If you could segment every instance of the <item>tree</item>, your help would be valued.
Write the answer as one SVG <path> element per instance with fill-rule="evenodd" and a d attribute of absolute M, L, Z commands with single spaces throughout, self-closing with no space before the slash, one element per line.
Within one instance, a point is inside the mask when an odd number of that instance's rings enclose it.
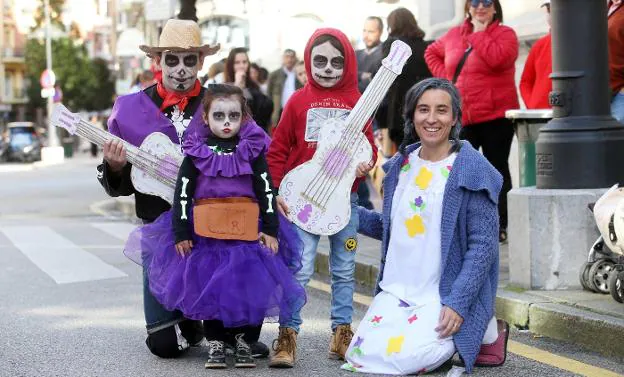
<path fill-rule="evenodd" d="M 196 0 L 180 0 L 181 8 L 177 18 L 180 19 L 198 21 L 196 7 Z"/>
<path fill-rule="evenodd" d="M 66 0 L 49 0 L 50 10 L 50 18 L 51 24 L 57 25 L 63 29 L 64 27 L 62 20 L 63 7 Z M 35 25 L 31 30 L 33 31 L 45 26 L 45 15 L 44 8 L 45 0 L 39 0 L 39 5 L 35 11 L 34 15 Z"/>
<path fill-rule="evenodd" d="M 76 45 L 70 38 L 62 38 L 52 41 L 53 69 L 56 75 L 56 79 L 63 92 L 63 103 L 73 111 L 83 110 L 88 111 L 102 110 L 111 107 L 114 93 L 114 82 L 106 62 L 100 59 L 90 60 L 85 47 L 81 45 Z M 35 39 L 30 39 L 26 46 L 27 77 L 30 83 L 27 91 L 29 98 L 29 110 L 33 115 L 36 108 L 45 106 L 45 101 L 41 96 L 41 88 L 39 80 L 41 74 L 46 67 L 45 44 Z"/>

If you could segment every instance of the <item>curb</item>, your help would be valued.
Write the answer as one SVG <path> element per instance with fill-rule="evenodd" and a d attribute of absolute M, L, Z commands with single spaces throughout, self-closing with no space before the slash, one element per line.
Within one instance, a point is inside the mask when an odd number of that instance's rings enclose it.
<path fill-rule="evenodd" d="M 534 334 L 578 345 L 609 357 L 624 357 L 624 348 L 621 341 L 624 337 L 624 319 L 576 307 L 552 300 L 546 297 L 499 288 L 496 300 L 496 316 L 523 330 L 527 330 Z M 133 197 L 119 197 L 92 204 L 92 211 L 109 216 L 111 212 L 117 212 L 130 220 L 136 220 Z M 376 283 L 379 268 L 375 265 L 356 261 L 355 276 L 356 282 L 370 289 L 370 296 Z M 320 243 L 315 262 L 315 272 L 325 277 L 329 276 L 329 249 Z"/>

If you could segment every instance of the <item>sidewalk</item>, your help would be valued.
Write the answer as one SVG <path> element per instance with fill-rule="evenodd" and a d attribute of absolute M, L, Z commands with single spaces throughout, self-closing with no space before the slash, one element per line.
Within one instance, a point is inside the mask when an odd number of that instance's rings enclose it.
<path fill-rule="evenodd" d="M 500 262 L 499 285 L 496 306 L 496 317 L 504 319 L 519 329 L 528 330 L 535 335 L 556 339 L 575 344 L 607 356 L 624 357 L 624 348 L 621 343 L 624 338 L 624 305 L 615 302 L 610 295 L 602 295 L 580 290 L 552 291 L 530 291 L 509 286 L 509 247 L 504 243 L 500 249 Z M 355 276 L 357 283 L 369 289 L 368 294 L 372 296 L 378 273 L 380 260 L 380 242 L 370 238 L 360 235 L 358 239 Z M 125 217 L 134 218 L 134 198 L 118 198 L 101 203 L 98 212 L 112 212 L 123 213 Z M 327 237 L 321 237 L 314 269 L 319 275 L 329 276 L 329 245 Z M 372 200 L 376 208 L 381 208 L 380 198 L 375 196 Z"/>

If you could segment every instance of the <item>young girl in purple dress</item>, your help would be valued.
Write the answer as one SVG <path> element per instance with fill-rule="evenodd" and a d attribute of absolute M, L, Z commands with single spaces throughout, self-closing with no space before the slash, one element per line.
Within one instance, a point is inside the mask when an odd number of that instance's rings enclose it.
<path fill-rule="evenodd" d="M 288 314 L 301 308 L 305 302 L 305 291 L 293 276 L 301 266 L 301 242 L 291 224 L 277 212 L 275 193 L 264 154 L 267 148 L 267 134 L 250 118 L 242 91 L 233 85 L 217 84 L 209 87 L 203 102 L 203 125 L 196 129 L 188 128 L 183 146 L 185 157 L 179 171 L 172 209 L 159 217 L 154 223 L 142 226 L 133 232 L 126 246 L 126 254 L 140 255 L 147 272 L 151 292 L 167 310 L 180 310 L 186 318 L 203 320 L 210 353 L 205 368 L 226 368 L 224 345 L 229 342 L 235 349 L 235 367 L 256 367 L 249 348 L 243 337 L 248 326 L 257 326 L 267 319 L 276 319 L 280 313 Z"/>

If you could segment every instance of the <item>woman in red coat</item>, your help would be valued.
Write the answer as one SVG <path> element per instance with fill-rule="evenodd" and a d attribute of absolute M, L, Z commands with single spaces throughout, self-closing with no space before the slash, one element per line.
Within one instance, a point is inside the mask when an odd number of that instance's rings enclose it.
<path fill-rule="evenodd" d="M 443 77 L 454 81 L 461 94 L 463 103 L 463 113 L 461 137 L 467 140 L 477 149 L 482 148 L 484 155 L 495 168 L 502 174 L 504 182 L 499 200 L 500 240 L 507 241 L 507 193 L 511 188 L 511 179 L 508 162 L 509 155 L 514 132 L 512 124 L 505 116 L 505 110 L 518 108 L 519 104 L 515 84 L 515 64 L 518 54 L 518 40 L 515 32 L 509 27 L 502 25 L 503 13 L 499 0 L 466 0 L 465 6 L 466 18 L 462 24 L 449 30 L 446 34 L 427 48 L 425 58 L 429 68 L 435 77 Z M 463 67 L 459 64 L 464 61 Z"/>

